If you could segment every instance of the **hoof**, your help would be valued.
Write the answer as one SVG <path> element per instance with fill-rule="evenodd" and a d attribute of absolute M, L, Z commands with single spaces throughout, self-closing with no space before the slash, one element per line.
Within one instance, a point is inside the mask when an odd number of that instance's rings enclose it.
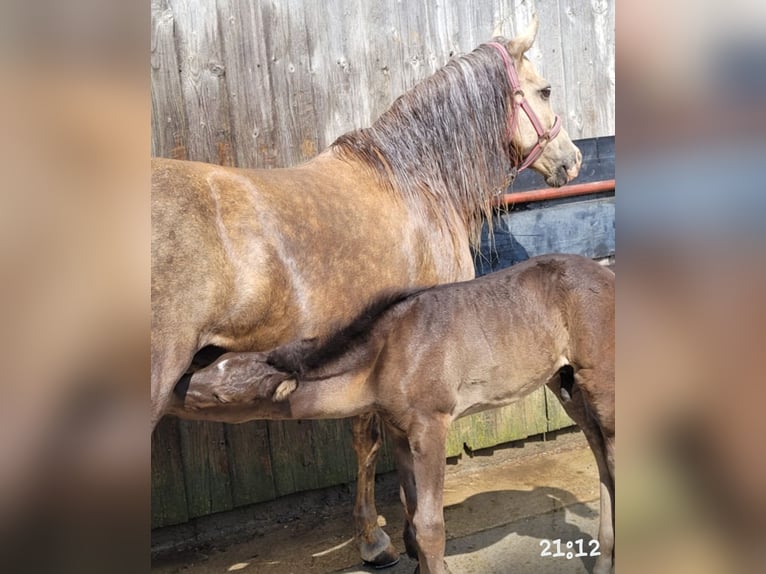
<path fill-rule="evenodd" d="M 361 540 L 359 548 L 362 560 L 364 565 L 376 569 L 383 569 L 393 566 L 399 562 L 400 556 L 391 542 L 389 536 L 379 527 L 371 532 L 369 536 Z"/>
<path fill-rule="evenodd" d="M 370 561 L 366 560 L 363 560 L 363 564 L 368 567 L 375 569 L 386 569 L 395 566 L 400 560 L 399 554 L 398 556 L 392 548 L 383 552 Z"/>

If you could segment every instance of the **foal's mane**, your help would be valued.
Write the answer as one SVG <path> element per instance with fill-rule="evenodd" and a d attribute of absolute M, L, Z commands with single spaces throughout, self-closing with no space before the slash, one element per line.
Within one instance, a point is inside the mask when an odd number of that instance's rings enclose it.
<path fill-rule="evenodd" d="M 270 352 L 267 357 L 267 363 L 280 371 L 294 374 L 299 377 L 308 376 L 337 359 L 342 359 L 337 369 L 349 368 L 368 351 L 374 332 L 374 328 L 386 313 L 415 294 L 421 292 L 425 288 L 416 288 L 409 290 L 387 292 L 373 300 L 350 322 L 331 331 L 329 335 L 321 338 L 299 339 L 278 347 Z"/>
<path fill-rule="evenodd" d="M 384 184 L 399 192 L 412 208 L 421 212 L 422 217 L 432 219 L 452 207 L 465 226 L 474 245 L 478 242 L 483 217 L 491 220 L 493 195 L 504 191 L 511 168 L 518 163 L 518 156 L 507 133 L 510 86 L 503 61 L 491 46 L 482 45 L 472 52 L 453 59 L 437 72 L 402 95 L 391 106 L 371 127 L 350 132 L 338 138 L 332 145 L 341 158 L 353 158 L 364 163 L 375 172 Z M 504 46 L 508 41 L 497 38 Z"/>

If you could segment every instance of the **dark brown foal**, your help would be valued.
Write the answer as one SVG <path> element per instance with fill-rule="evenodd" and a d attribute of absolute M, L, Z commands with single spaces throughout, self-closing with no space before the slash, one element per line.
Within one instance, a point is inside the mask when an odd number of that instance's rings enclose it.
<path fill-rule="evenodd" d="M 614 273 L 591 260 L 571 254 L 536 257 L 505 270 L 470 281 L 393 295 L 374 303 L 354 321 L 323 339 L 298 340 L 266 353 L 226 354 L 211 366 L 194 374 L 184 392 L 178 393 L 172 410 L 187 417 L 238 422 L 254 419 L 307 419 L 348 417 L 373 412 L 379 414 L 394 435 L 402 498 L 407 518 L 405 538 L 408 551 L 418 557 L 420 574 L 446 573 L 443 492 L 446 435 L 453 420 L 464 415 L 508 404 L 547 383 L 583 431 L 595 456 L 601 481 L 600 554 L 593 571 L 602 574 L 614 571 Z"/>

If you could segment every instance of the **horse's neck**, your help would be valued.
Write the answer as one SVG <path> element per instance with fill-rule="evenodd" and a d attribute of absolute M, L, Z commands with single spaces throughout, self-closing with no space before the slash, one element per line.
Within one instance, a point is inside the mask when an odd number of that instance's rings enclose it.
<path fill-rule="evenodd" d="M 363 193 L 367 197 L 375 196 L 376 208 L 382 211 L 399 209 L 401 225 L 397 231 L 407 238 L 405 243 L 391 246 L 395 249 L 408 245 L 407 249 L 417 273 L 425 272 L 428 276 L 418 276 L 415 283 L 420 285 L 459 281 L 472 278 L 475 272 L 471 250 L 472 239 L 478 240 L 480 229 L 475 229 L 471 222 L 466 219 L 460 209 L 447 201 L 436 203 L 424 196 L 403 196 L 400 189 L 396 188 L 391 181 L 385 182 L 381 180 L 381 174 L 377 172 L 367 163 L 358 157 L 340 154 L 337 149 L 330 147 L 301 167 L 323 177 L 328 173 L 336 174 L 336 181 L 354 181 L 352 196 Z M 337 183 L 333 193 L 338 191 Z"/>

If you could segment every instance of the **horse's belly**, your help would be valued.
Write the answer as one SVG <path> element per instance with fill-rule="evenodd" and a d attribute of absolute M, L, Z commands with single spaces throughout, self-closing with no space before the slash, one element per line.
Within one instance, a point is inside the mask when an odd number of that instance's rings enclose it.
<path fill-rule="evenodd" d="M 519 368 L 515 371 L 500 369 L 492 377 L 470 378 L 463 381 L 459 388 L 458 399 L 454 413 L 454 418 L 458 418 L 479 412 L 508 405 L 521 399 L 548 382 L 564 364 L 568 364 L 567 359 L 562 356 L 553 362 L 539 363 L 533 359 L 527 363 L 520 361 Z"/>
<path fill-rule="evenodd" d="M 486 389 L 481 383 L 476 382 L 468 384 L 468 388 L 462 388 L 455 410 L 454 418 L 458 418 L 491 409 L 502 407 L 517 401 L 527 395 L 539 385 L 530 385 L 526 387 L 502 389 Z"/>

